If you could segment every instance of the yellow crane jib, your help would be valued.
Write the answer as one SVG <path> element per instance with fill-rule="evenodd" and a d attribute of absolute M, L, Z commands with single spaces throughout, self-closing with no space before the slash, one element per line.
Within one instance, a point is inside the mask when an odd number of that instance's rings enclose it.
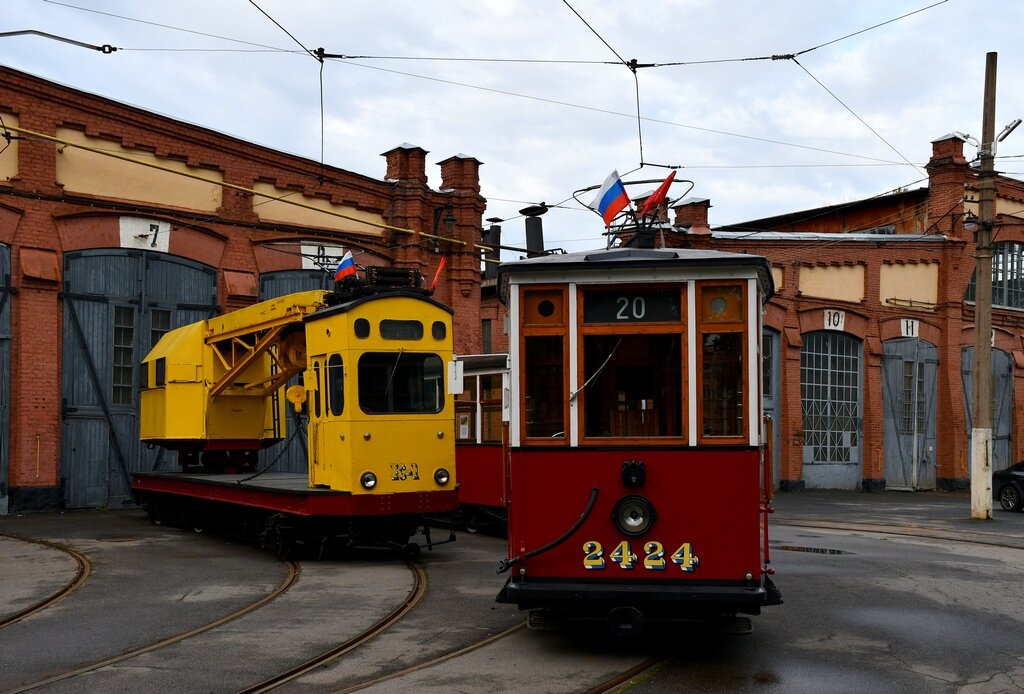
<path fill-rule="evenodd" d="M 173 330 L 164 335 L 143 361 L 140 403 L 140 438 L 145 441 L 194 449 L 257 447 L 269 445 L 283 436 L 284 399 L 270 397 L 294 375 L 305 369 L 305 333 L 300 327 L 304 317 L 326 306 L 327 291 L 315 290 L 286 295 Z"/>

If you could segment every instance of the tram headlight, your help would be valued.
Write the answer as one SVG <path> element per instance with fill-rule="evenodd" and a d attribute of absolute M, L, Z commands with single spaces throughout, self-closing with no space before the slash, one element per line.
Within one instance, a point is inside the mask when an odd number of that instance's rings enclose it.
<path fill-rule="evenodd" d="M 650 528 L 656 517 L 656 513 L 651 503 L 645 498 L 638 496 L 629 496 L 619 500 L 613 510 L 612 516 L 617 528 L 624 534 L 633 536 L 642 534 Z"/>
<path fill-rule="evenodd" d="M 437 484 L 441 486 L 444 486 L 448 484 L 450 480 L 450 474 L 448 470 L 444 468 L 437 468 L 434 473 L 434 479 Z"/>
<path fill-rule="evenodd" d="M 373 489 L 377 483 L 377 479 L 376 475 L 372 472 L 364 472 L 360 478 L 360 483 L 363 488 L 369 490 Z"/>

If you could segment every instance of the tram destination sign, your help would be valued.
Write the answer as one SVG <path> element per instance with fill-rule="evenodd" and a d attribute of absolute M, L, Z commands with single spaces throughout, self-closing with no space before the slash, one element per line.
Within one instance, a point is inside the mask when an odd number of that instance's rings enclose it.
<path fill-rule="evenodd" d="M 677 322 L 681 321 L 680 300 L 680 291 L 676 289 L 660 289 L 656 290 L 593 291 L 587 292 L 584 297 L 584 324 L 602 323 Z"/>

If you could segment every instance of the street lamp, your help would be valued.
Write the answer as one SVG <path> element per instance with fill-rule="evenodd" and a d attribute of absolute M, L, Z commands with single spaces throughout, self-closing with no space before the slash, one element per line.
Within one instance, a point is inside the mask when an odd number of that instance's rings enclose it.
<path fill-rule="evenodd" d="M 457 219 L 454 215 L 453 211 L 453 207 L 451 203 L 435 207 L 433 215 L 433 222 L 434 252 L 439 254 L 440 250 L 438 240 L 440 226 L 443 221 L 445 227 L 445 236 L 451 236 Z"/>

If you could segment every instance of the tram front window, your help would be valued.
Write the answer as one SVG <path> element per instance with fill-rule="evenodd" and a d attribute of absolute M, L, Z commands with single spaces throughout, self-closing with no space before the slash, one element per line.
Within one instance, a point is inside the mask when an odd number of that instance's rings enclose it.
<path fill-rule="evenodd" d="M 444 405 L 444 369 L 442 360 L 437 355 L 402 352 L 383 352 L 379 353 L 366 353 L 360 356 L 358 364 L 358 386 L 359 404 L 363 412 L 374 414 L 424 414 L 440 412 Z"/>
<path fill-rule="evenodd" d="M 612 335 L 589 335 L 584 338 L 584 380 L 582 396 L 584 404 L 584 435 L 589 438 L 655 437 L 682 437 L 683 396 L 681 340 L 679 334 Z"/>

